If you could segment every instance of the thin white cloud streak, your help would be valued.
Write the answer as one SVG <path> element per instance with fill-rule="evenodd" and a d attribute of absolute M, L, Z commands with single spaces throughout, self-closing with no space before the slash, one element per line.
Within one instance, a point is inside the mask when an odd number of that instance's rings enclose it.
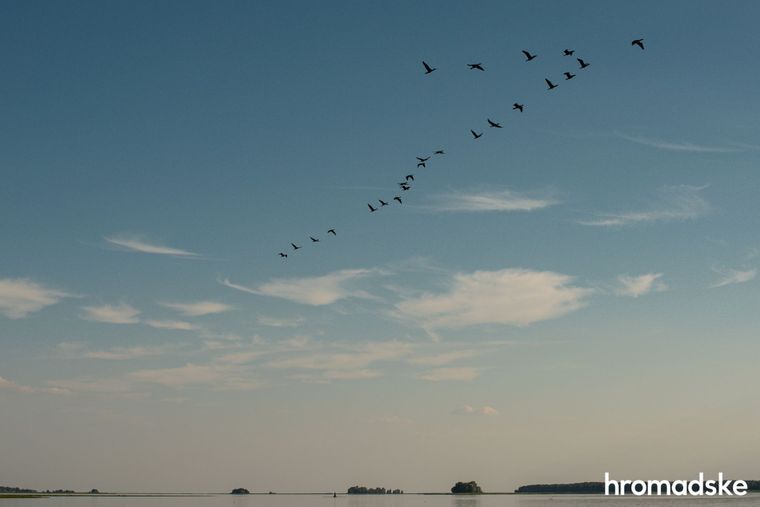
<path fill-rule="evenodd" d="M 117 347 L 106 350 L 85 351 L 82 356 L 88 359 L 111 360 L 117 361 L 122 360 L 129 360 L 162 355 L 166 353 L 169 349 L 168 347 L 157 347 L 135 346 L 133 347 Z"/>
<path fill-rule="evenodd" d="M 408 358 L 408 362 L 413 365 L 430 366 L 443 366 L 457 361 L 461 359 L 466 359 L 478 356 L 484 353 L 480 351 L 470 350 L 460 350 L 456 351 L 452 351 L 431 355 L 424 355 Z"/>
<path fill-rule="evenodd" d="M 692 220 L 707 214 L 712 208 L 700 193 L 706 186 L 699 187 L 687 185 L 665 186 L 660 190 L 658 202 L 647 210 L 614 214 L 600 214 L 597 219 L 577 221 L 580 225 L 609 227 L 618 227 L 645 223 Z"/>
<path fill-rule="evenodd" d="M 40 388 L 22 385 L 4 378 L 0 376 L 0 390 L 5 390 L 23 394 L 42 394 L 65 395 L 71 394 L 70 390 L 58 387 L 54 387 Z"/>
<path fill-rule="evenodd" d="M 142 253 L 179 257 L 194 258 L 198 258 L 202 255 L 185 250 L 157 244 L 152 244 L 137 236 L 117 235 L 119 236 L 110 236 L 104 237 L 104 240 L 113 245 L 125 250 Z"/>
<path fill-rule="evenodd" d="M 432 204 L 423 207 L 433 211 L 448 212 L 524 212 L 542 209 L 559 203 L 554 198 L 543 198 L 533 197 L 509 190 L 500 191 L 466 191 L 444 194 L 434 197 Z"/>
<path fill-rule="evenodd" d="M 474 367 L 443 367 L 439 368 L 435 368 L 419 374 L 418 379 L 432 382 L 451 381 L 471 381 L 479 376 L 479 369 Z"/>
<path fill-rule="evenodd" d="M 500 413 L 493 407 L 488 405 L 478 408 L 474 407 L 470 405 L 465 405 L 452 411 L 452 414 L 457 415 L 471 415 L 494 416 Z"/>
<path fill-rule="evenodd" d="M 285 318 L 278 318 L 266 316 L 257 316 L 257 323 L 264 326 L 281 328 L 282 327 L 298 327 L 302 325 L 304 321 L 303 317 Z"/>
<path fill-rule="evenodd" d="M 11 319 L 21 319 L 30 314 L 57 303 L 64 298 L 73 296 L 65 292 L 47 287 L 27 279 L 9 279 L 0 279 L 0 313 Z"/>
<path fill-rule="evenodd" d="M 159 329 L 184 330 L 188 331 L 197 330 L 198 326 L 188 322 L 183 321 L 171 320 L 146 320 L 142 323 L 151 327 Z"/>
<path fill-rule="evenodd" d="M 381 274 L 381 270 L 373 269 L 346 269 L 327 274 L 322 276 L 312 277 L 271 280 L 254 288 L 236 284 L 227 279 L 218 280 L 223 285 L 247 293 L 284 299 L 303 304 L 315 306 L 322 306 L 331 304 L 343 299 L 352 298 L 359 298 L 374 299 L 370 294 L 353 286 L 357 281 Z"/>
<path fill-rule="evenodd" d="M 138 316 L 141 312 L 128 304 L 122 303 L 118 305 L 89 306 L 81 308 L 84 310 L 83 319 L 92 321 L 116 324 L 136 324 L 140 322 Z"/>
<path fill-rule="evenodd" d="M 456 274 L 449 283 L 449 289 L 441 293 L 424 295 L 397 303 L 396 308 L 401 316 L 413 320 L 428 328 L 452 328 L 483 324 L 499 324 L 525 326 L 533 323 L 558 317 L 582 308 L 593 289 L 572 286 L 573 278 L 559 273 L 521 269 L 505 269 L 494 271 L 480 271 Z"/>
<path fill-rule="evenodd" d="M 722 277 L 710 286 L 712 288 L 718 288 L 733 284 L 746 283 L 756 278 L 757 274 L 757 269 L 740 270 L 732 269 L 722 269 L 714 268 L 712 269 Z"/>
<path fill-rule="evenodd" d="M 688 142 L 675 142 L 659 139 L 654 139 L 617 133 L 618 137 L 633 143 L 645 146 L 664 150 L 673 151 L 699 153 L 727 153 L 743 151 L 741 145 L 735 144 L 731 146 L 709 146 L 696 144 Z"/>
<path fill-rule="evenodd" d="M 246 377 L 238 364 L 233 363 L 225 364 L 198 364 L 188 363 L 183 366 L 177 367 L 138 370 L 129 374 L 129 379 L 139 382 L 159 385 L 163 387 L 179 389 L 194 386 L 206 386 L 222 390 L 250 390 L 260 388 L 261 384 Z"/>
<path fill-rule="evenodd" d="M 222 313 L 233 310 L 232 306 L 226 304 L 213 301 L 198 301 L 200 302 L 190 303 L 167 302 L 159 303 L 165 307 L 174 310 L 186 316 L 193 317 Z"/>
<path fill-rule="evenodd" d="M 664 275 L 661 273 L 649 273 L 638 276 L 634 276 L 622 275 L 618 276 L 618 280 L 620 287 L 616 290 L 616 294 L 620 296 L 638 297 L 653 292 L 659 292 L 667 290 L 668 286 L 659 279 Z"/>

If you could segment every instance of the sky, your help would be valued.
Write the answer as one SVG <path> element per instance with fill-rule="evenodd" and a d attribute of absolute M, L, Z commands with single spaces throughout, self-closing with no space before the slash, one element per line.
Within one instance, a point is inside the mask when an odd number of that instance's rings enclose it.
<path fill-rule="evenodd" d="M 0 3 L 0 217 L 0 479 L 12 486 L 130 491 L 340 491 L 354 484 L 444 492 L 457 480 L 477 480 L 485 491 L 509 491 L 525 483 L 602 480 L 605 471 L 618 478 L 690 478 L 701 472 L 755 480 L 760 449 L 757 364 L 760 156 L 759 3 L 747 1 L 319 2 L 35 2 L 7 1 Z M 408 192 L 396 185 L 409 173 L 415 178 Z M 467 63 L 482 63 L 486 71 L 468 70 Z M 422 60 L 438 69 L 425 76 Z M 645 51 L 630 44 L 643 36 Z M 539 56 L 526 63 L 522 49 Z M 592 64 L 581 71 L 575 56 Z M 544 77 L 560 85 L 549 92 Z"/>

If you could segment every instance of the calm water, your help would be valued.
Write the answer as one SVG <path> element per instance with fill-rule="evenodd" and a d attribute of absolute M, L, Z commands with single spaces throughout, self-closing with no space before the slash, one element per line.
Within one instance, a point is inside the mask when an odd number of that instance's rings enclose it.
<path fill-rule="evenodd" d="M 760 506 L 760 494 L 752 494 L 744 497 L 701 499 L 689 498 L 611 498 L 600 496 L 564 495 L 556 496 L 516 496 L 508 495 L 467 497 L 407 495 L 391 496 L 340 496 L 334 500 L 331 496 L 309 495 L 196 496 L 178 497 L 61 497 L 18 499 L 0 498 L 0 507 L 229 507 L 547 507 L 551 506 L 594 507 L 645 507 L 649 506 L 664 507 L 685 507 L 696 505 L 701 507 L 722 506 Z"/>

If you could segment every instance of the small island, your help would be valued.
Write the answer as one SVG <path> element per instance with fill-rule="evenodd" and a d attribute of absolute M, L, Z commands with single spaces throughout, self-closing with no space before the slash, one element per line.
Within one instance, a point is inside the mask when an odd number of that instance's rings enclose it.
<path fill-rule="evenodd" d="M 482 490 L 474 480 L 469 482 L 457 482 L 451 489 L 451 494 L 481 494 Z"/>
<path fill-rule="evenodd" d="M 232 490 L 230 494 L 233 495 L 246 495 L 250 494 L 250 491 L 245 488 L 236 488 Z"/>
<path fill-rule="evenodd" d="M 399 489 L 384 488 L 380 487 L 374 488 L 368 488 L 364 486 L 352 486 L 347 489 L 347 494 L 368 494 L 372 495 L 395 494 L 404 494 L 403 490 Z"/>

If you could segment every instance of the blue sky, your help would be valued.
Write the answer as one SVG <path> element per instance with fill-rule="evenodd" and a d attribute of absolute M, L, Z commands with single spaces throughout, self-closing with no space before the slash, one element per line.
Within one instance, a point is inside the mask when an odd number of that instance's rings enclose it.
<path fill-rule="evenodd" d="M 758 215 L 758 54 L 756 2 L 517 2 L 261 3 L 5 2 L 0 9 L 0 95 L 2 254 L 0 258 L 0 393 L 0 477 L 17 485 L 122 490 L 225 490 L 242 484 L 258 490 L 334 490 L 359 482 L 418 490 L 445 490 L 456 480 L 475 478 L 488 490 L 508 490 L 525 482 L 595 480 L 604 474 L 680 478 L 705 470 L 751 479 L 760 442 L 752 438 L 760 413 L 745 402 L 754 395 L 757 318 Z M 405 200 L 370 215 L 365 204 L 397 195 Z M 583 71 L 561 51 L 567 47 L 592 65 Z M 413 190 L 400 193 L 395 183 L 414 173 Z M 446 150 L 418 169 L 415 157 Z M 503 123 L 501 130 L 487 128 L 486 117 Z M 422 59 L 439 69 L 424 76 Z M 629 44 L 644 36 L 645 52 Z M 526 64 L 523 48 L 540 56 Z M 561 85 L 547 92 L 544 77 Z M 483 73 L 465 66 L 482 61 Z M 470 128 L 486 134 L 473 141 Z"/>

